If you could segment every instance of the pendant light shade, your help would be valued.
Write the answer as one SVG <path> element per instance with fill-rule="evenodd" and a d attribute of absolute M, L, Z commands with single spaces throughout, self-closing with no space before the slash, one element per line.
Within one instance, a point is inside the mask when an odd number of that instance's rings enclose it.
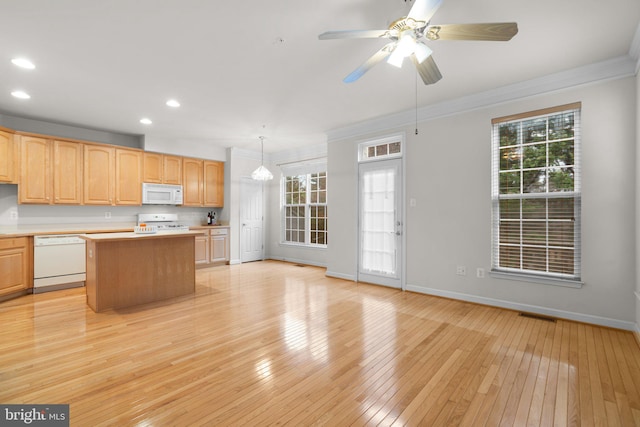
<path fill-rule="evenodd" d="M 254 170 L 251 175 L 252 179 L 260 181 L 267 181 L 273 179 L 273 175 L 264 165 L 264 136 L 260 136 L 259 138 L 261 142 L 261 166 Z"/>

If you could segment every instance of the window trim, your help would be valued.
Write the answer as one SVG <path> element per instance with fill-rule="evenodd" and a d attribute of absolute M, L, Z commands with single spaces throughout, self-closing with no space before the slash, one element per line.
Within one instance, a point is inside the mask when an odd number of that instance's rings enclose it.
<path fill-rule="evenodd" d="M 581 116 L 581 102 L 577 102 L 492 119 L 492 174 L 491 193 L 492 211 L 491 253 L 491 269 L 489 273 L 491 277 L 569 287 L 578 288 L 582 287 L 582 257 L 581 244 L 582 238 L 581 215 L 582 202 L 581 179 L 581 135 L 582 131 Z M 577 131 L 574 135 L 574 167 L 575 173 L 574 191 L 553 193 L 549 192 L 539 193 L 530 193 L 500 194 L 500 144 L 496 136 L 496 132 L 500 124 L 511 122 L 519 122 L 532 119 L 551 116 L 555 113 L 575 111 L 577 116 Z M 498 266 L 498 253 L 500 249 L 500 228 L 499 205 L 501 200 L 509 199 L 522 200 L 532 198 L 541 198 L 547 200 L 558 198 L 573 198 L 577 204 L 574 208 L 575 215 L 574 232 L 575 265 L 574 274 L 570 275 L 545 271 L 528 270 Z M 547 241 L 546 248 L 550 247 Z M 545 217 L 546 222 L 550 219 Z"/>

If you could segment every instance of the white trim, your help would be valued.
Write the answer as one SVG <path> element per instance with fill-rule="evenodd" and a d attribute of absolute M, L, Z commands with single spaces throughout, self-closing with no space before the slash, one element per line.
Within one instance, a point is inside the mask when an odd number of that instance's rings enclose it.
<path fill-rule="evenodd" d="M 408 285 L 407 290 L 419 293 L 443 297 L 502 308 L 518 311 L 522 311 L 585 323 L 608 327 L 625 330 L 634 331 L 636 328 L 636 323 L 603 317 L 548 308 L 485 297 L 468 294 L 442 290 L 412 285 Z"/>
<path fill-rule="evenodd" d="M 637 63 L 629 54 L 609 60 L 538 78 L 501 87 L 476 94 L 442 102 L 427 106 L 418 109 L 418 121 L 421 122 L 438 118 L 455 115 L 502 103 L 542 94 L 581 85 L 608 80 L 630 77 L 636 74 Z M 416 109 L 375 118 L 345 127 L 327 131 L 328 141 L 334 141 L 415 124 Z"/>
<path fill-rule="evenodd" d="M 535 283 L 558 286 L 573 288 L 581 288 L 584 283 L 580 281 L 559 278 L 548 276 L 530 274 L 515 272 L 508 272 L 495 270 L 489 272 L 490 276 L 495 278 Z"/>
<path fill-rule="evenodd" d="M 351 281 L 356 282 L 356 276 L 354 275 L 340 273 L 327 270 L 325 273 L 325 276 L 335 278 L 347 280 Z"/>
<path fill-rule="evenodd" d="M 306 259 L 302 259 L 285 257 L 275 257 L 271 256 L 266 258 L 270 260 L 282 261 L 286 262 L 319 267 L 325 268 L 327 267 L 326 263 L 311 261 Z"/>
<path fill-rule="evenodd" d="M 640 23 L 639 23 L 632 41 L 629 52 L 629 56 L 636 61 L 636 66 L 635 71 L 638 72 L 640 68 Z"/>
<path fill-rule="evenodd" d="M 229 261 L 229 265 L 236 265 L 241 264 L 241 260 L 237 259 L 233 259 Z"/>

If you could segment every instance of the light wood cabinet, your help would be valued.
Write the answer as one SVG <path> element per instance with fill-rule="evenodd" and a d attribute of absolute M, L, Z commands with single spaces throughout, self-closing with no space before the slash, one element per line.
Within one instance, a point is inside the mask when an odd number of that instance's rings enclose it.
<path fill-rule="evenodd" d="M 59 204 L 81 204 L 83 191 L 83 145 L 79 143 L 55 140 L 53 143 L 53 185 L 54 203 Z"/>
<path fill-rule="evenodd" d="M 19 292 L 23 292 L 32 287 L 33 280 L 32 265 L 32 238 L 24 237 L 19 238 L 4 238 L 0 239 L 0 272 L 0 297 Z"/>
<path fill-rule="evenodd" d="M 21 175 L 18 195 L 19 203 L 48 204 L 52 202 L 51 193 L 52 193 L 51 166 L 51 141 L 46 139 L 28 136 L 21 136 L 20 144 L 21 154 Z"/>
<path fill-rule="evenodd" d="M 142 173 L 143 161 L 142 152 L 133 150 L 123 149 L 116 148 L 115 152 L 116 160 L 115 203 L 118 205 L 142 205 Z"/>
<path fill-rule="evenodd" d="M 210 230 L 210 263 L 225 263 L 230 261 L 229 228 L 218 228 Z"/>
<path fill-rule="evenodd" d="M 203 160 L 199 159 L 183 158 L 183 206 L 203 206 Z"/>
<path fill-rule="evenodd" d="M 211 229 L 207 228 L 202 229 L 203 235 L 195 237 L 195 262 L 197 267 L 204 267 L 216 264 L 224 264 L 229 262 L 230 256 L 229 227 L 216 227 Z M 201 229 L 195 229 L 199 231 Z"/>
<path fill-rule="evenodd" d="M 205 265 L 209 264 L 210 255 L 209 247 L 210 237 L 208 231 L 206 231 L 201 235 L 195 236 L 195 265 Z"/>
<path fill-rule="evenodd" d="M 149 153 L 145 152 L 143 156 L 143 183 L 163 183 L 163 155 L 158 153 Z"/>
<path fill-rule="evenodd" d="M 109 205 L 113 204 L 115 179 L 114 175 L 115 171 L 115 148 L 106 146 L 86 144 L 84 147 L 84 169 L 83 173 L 84 181 L 84 204 L 91 205 Z"/>
<path fill-rule="evenodd" d="M 182 157 L 178 156 L 174 156 L 157 153 L 151 153 L 145 152 L 143 156 L 144 162 L 144 167 L 143 182 L 148 183 L 157 183 L 178 185 L 182 185 Z"/>
<path fill-rule="evenodd" d="M 18 152 L 14 138 L 14 134 L 9 132 L 0 131 L 0 182 L 11 183 L 17 182 L 17 172 L 19 169 L 17 162 Z"/>
<path fill-rule="evenodd" d="M 204 201 L 203 203 L 205 207 L 223 207 L 224 203 L 224 162 L 204 160 L 203 165 Z"/>
<path fill-rule="evenodd" d="M 163 180 L 165 184 L 182 185 L 182 157 L 177 156 L 163 155 Z"/>

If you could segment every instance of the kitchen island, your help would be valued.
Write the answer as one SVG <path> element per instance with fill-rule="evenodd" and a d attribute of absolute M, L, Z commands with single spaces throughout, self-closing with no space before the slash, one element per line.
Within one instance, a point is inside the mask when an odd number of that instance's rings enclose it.
<path fill-rule="evenodd" d="M 114 233 L 87 234 L 80 236 L 86 240 L 86 286 L 87 304 L 96 312 L 129 307 L 195 293 L 195 236 L 202 234 L 202 231 L 171 231 L 148 234 L 139 234 L 131 232 Z"/>

